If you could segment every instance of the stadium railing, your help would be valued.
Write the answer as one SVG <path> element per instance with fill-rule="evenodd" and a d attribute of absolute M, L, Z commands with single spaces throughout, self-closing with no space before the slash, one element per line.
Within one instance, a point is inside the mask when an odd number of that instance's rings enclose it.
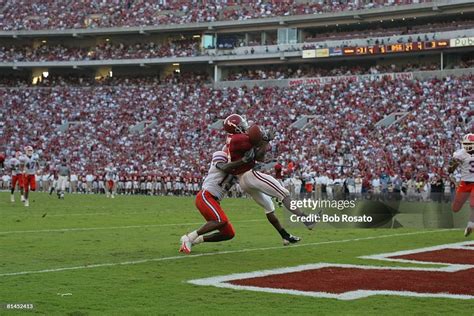
<path fill-rule="evenodd" d="M 290 82 L 294 82 L 300 80 L 310 80 L 313 78 L 293 78 L 291 79 L 278 79 L 256 80 L 223 81 L 215 82 L 214 87 L 219 89 L 228 88 L 240 87 L 244 86 L 251 87 L 255 86 L 264 87 L 290 87 Z M 420 71 L 410 72 L 413 78 L 421 80 L 435 77 L 440 78 L 448 76 L 460 76 L 465 75 L 474 74 L 474 68 L 465 68 L 461 69 L 452 69 L 432 71 Z M 352 76 L 337 76 L 333 78 L 358 77 L 369 76 L 371 75 L 356 75 Z M 390 75 L 381 73 L 383 74 L 373 75 L 374 77 L 377 76 L 382 77 L 388 75 Z M 315 78 L 320 79 L 325 77 Z"/>
<path fill-rule="evenodd" d="M 249 53 L 250 47 L 240 47 L 230 51 L 221 52 L 212 50 L 208 51 L 208 55 L 184 57 L 162 57 L 156 58 L 122 59 L 87 60 L 79 61 L 52 61 L 30 62 L 0 62 L 0 68 L 5 67 L 9 68 L 30 67 L 70 67 L 93 66 L 115 66 L 138 65 L 142 66 L 150 64 L 189 63 L 209 63 L 226 61 L 267 59 L 272 58 L 282 59 L 296 57 L 301 57 L 303 48 L 307 45 L 329 47 L 358 46 L 367 45 L 367 39 L 357 39 L 353 40 L 346 40 L 303 43 L 284 45 L 260 46 L 252 46 L 254 53 Z M 437 40 L 447 40 L 462 37 L 474 37 L 474 29 L 450 31 L 435 33 L 424 33 L 399 36 L 390 36 L 377 38 L 379 41 L 384 40 L 385 44 L 396 43 L 400 40 L 406 42 L 409 37 L 414 38 L 418 36 L 424 38 L 426 34 L 431 41 L 435 35 Z"/>

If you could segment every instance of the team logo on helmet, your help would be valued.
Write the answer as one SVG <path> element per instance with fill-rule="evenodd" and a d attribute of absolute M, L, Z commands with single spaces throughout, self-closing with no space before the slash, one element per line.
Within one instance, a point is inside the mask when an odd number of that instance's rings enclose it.
<path fill-rule="evenodd" d="M 231 134 L 234 134 L 245 133 L 248 128 L 248 124 L 244 118 L 239 115 L 235 114 L 232 114 L 225 119 L 223 124 L 224 128 L 225 131 Z"/>

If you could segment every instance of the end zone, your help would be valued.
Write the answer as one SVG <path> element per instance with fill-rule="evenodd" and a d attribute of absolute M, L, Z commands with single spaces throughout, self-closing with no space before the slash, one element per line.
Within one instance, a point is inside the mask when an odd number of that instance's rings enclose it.
<path fill-rule="evenodd" d="M 388 261 L 432 265 L 445 265 L 441 267 L 388 267 L 368 265 L 335 264 L 331 263 L 318 263 L 289 267 L 213 277 L 187 281 L 192 284 L 234 289 L 273 293 L 297 295 L 345 300 L 352 300 L 377 295 L 385 295 L 461 299 L 474 299 L 474 288 L 464 280 L 471 278 L 474 272 L 474 252 L 473 241 L 460 243 L 448 244 L 405 251 L 365 256 L 359 258 Z M 437 260 L 430 260 L 425 258 L 427 254 Z M 456 252 L 454 263 L 450 260 Z"/>

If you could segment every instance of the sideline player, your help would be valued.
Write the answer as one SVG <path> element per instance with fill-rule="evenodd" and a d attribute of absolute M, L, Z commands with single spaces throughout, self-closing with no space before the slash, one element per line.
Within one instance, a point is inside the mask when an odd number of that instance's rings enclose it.
<path fill-rule="evenodd" d="M 271 176 L 255 170 L 256 160 L 263 161 L 269 143 L 274 137 L 273 132 L 266 132 L 262 142 L 256 149 L 255 159 L 248 163 L 231 171 L 231 173 L 237 176 L 239 184 L 243 191 L 250 195 L 257 203 L 264 208 L 268 220 L 280 234 L 285 245 L 300 241 L 299 237 L 288 235 L 281 226 L 274 212 L 275 208 L 271 197 L 278 199 L 290 212 L 299 216 L 307 216 L 298 208 L 291 208 L 291 198 L 288 190 L 283 187 L 276 179 Z M 250 142 L 249 137 L 246 133 L 248 126 L 247 122 L 239 115 L 233 114 L 224 119 L 224 130 L 230 134 L 227 144 L 230 158 L 231 161 L 240 159 L 244 153 L 254 147 Z M 304 222 L 308 229 L 312 229 L 316 222 Z"/>
<path fill-rule="evenodd" d="M 24 199 L 23 184 L 23 179 L 22 174 L 20 168 L 20 164 L 21 152 L 17 151 L 14 157 L 9 160 L 8 159 L 7 165 L 11 171 L 11 203 L 15 202 L 14 192 L 18 183 L 19 188 L 21 196 L 21 200 L 23 203 Z"/>
<path fill-rule="evenodd" d="M 470 205 L 471 211 L 468 223 L 464 233 L 465 237 L 469 236 L 472 232 L 474 228 L 474 134 L 468 134 L 463 137 L 462 144 L 462 148 L 455 152 L 448 168 L 450 174 L 454 172 L 458 166 L 460 166 L 461 180 L 456 190 L 456 193 L 454 201 L 452 205 L 452 210 L 457 213 L 462 207 L 469 197 L 470 199 Z"/>
<path fill-rule="evenodd" d="M 22 170 L 23 174 L 23 178 L 24 196 L 25 197 L 24 204 L 25 207 L 29 207 L 29 194 L 30 190 L 35 192 L 36 188 L 36 181 L 35 177 L 37 168 L 39 163 L 39 158 L 38 154 L 34 153 L 32 146 L 25 146 L 25 155 L 20 157 L 20 163 Z"/>
<path fill-rule="evenodd" d="M 105 187 L 106 193 L 106 198 L 111 197 L 112 199 L 115 198 L 116 185 L 117 175 L 117 169 L 113 167 L 113 163 L 109 163 L 107 167 L 105 169 L 106 175 L 105 173 L 106 189 Z"/>
<path fill-rule="evenodd" d="M 232 239 L 235 234 L 234 229 L 220 205 L 220 202 L 233 184 L 234 180 L 234 176 L 228 174 L 229 171 L 244 164 L 253 159 L 254 152 L 250 151 L 243 156 L 240 160 L 233 162 L 228 162 L 227 154 L 222 151 L 217 151 L 212 155 L 212 159 L 208 173 L 202 185 L 202 188 L 196 196 L 195 204 L 198 209 L 207 222 L 200 228 L 192 232 L 181 237 L 181 243 L 180 252 L 191 253 L 191 246 L 204 242 L 218 242 Z M 206 235 L 205 234 L 218 230 L 218 232 Z"/>
<path fill-rule="evenodd" d="M 64 199 L 65 192 L 66 186 L 70 179 L 71 174 L 70 169 L 67 164 L 67 161 L 64 157 L 61 164 L 58 168 L 58 179 L 56 188 L 58 199 Z"/>

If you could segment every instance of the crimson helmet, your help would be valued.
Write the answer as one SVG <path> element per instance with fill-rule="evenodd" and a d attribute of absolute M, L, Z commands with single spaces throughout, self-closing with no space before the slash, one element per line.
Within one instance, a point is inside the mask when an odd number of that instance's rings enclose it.
<path fill-rule="evenodd" d="M 227 132 L 231 134 L 238 134 L 245 133 L 248 128 L 248 124 L 244 118 L 237 114 L 232 114 L 226 118 L 223 123 L 224 129 Z"/>
<path fill-rule="evenodd" d="M 470 133 L 464 136 L 462 142 L 462 147 L 468 152 L 474 151 L 474 134 Z"/>

